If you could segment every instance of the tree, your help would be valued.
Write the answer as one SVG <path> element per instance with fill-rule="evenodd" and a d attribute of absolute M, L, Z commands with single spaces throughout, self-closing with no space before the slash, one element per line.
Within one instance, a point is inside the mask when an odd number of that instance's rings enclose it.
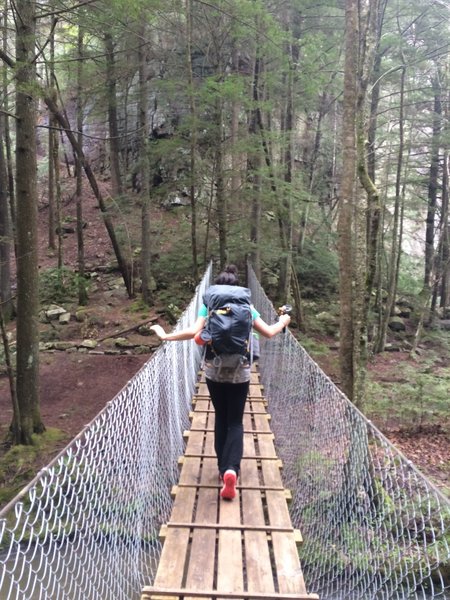
<path fill-rule="evenodd" d="M 11 260 L 12 238 L 12 231 L 8 199 L 8 180 L 3 139 L 3 132 L 1 126 L 2 122 L 0 119 L 0 300 L 1 308 L 4 320 L 9 321 L 13 314 L 13 306 L 11 286 Z"/>
<path fill-rule="evenodd" d="M 39 297 L 37 218 L 36 155 L 36 109 L 35 34 L 36 1 L 32 0 L 18 0 L 15 4 L 16 16 L 16 56 L 17 60 L 15 72 L 16 80 L 16 147 L 17 237 L 17 393 L 19 414 L 14 414 L 15 425 L 13 428 L 17 433 L 16 443 L 32 444 L 32 433 L 42 433 L 45 429 L 40 413 L 39 390 L 39 342 L 38 319 Z"/>
<path fill-rule="evenodd" d="M 356 140 L 356 123 L 355 119 L 358 97 L 357 77 L 358 71 L 358 50 L 359 44 L 358 31 L 358 0 L 346 0 L 345 9 L 345 19 L 346 25 L 345 44 L 344 87 L 342 127 L 342 150 L 343 154 L 338 227 L 338 243 L 340 274 L 339 294 L 340 300 L 340 342 L 339 351 L 341 386 L 345 394 L 352 400 L 354 393 L 354 332 L 353 309 L 354 246 L 352 213 L 356 200 L 356 171 L 357 163 Z"/>

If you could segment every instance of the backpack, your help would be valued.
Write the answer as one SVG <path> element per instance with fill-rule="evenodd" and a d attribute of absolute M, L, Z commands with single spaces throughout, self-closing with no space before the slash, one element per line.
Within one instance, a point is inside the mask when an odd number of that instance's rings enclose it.
<path fill-rule="evenodd" d="M 205 328 L 211 341 L 207 347 L 207 358 L 224 354 L 239 354 L 243 356 L 248 355 L 252 326 L 251 293 L 248 288 L 226 285 L 212 285 L 204 295 L 203 300 L 208 310 L 208 320 Z"/>

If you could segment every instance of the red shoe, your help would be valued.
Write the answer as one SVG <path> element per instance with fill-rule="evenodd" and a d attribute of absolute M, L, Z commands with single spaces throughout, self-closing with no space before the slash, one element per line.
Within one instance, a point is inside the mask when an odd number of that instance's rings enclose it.
<path fill-rule="evenodd" d="M 234 498 L 236 494 L 236 486 L 237 476 L 234 470 L 230 469 L 224 472 L 223 479 L 224 485 L 219 495 L 224 499 L 230 500 Z"/>

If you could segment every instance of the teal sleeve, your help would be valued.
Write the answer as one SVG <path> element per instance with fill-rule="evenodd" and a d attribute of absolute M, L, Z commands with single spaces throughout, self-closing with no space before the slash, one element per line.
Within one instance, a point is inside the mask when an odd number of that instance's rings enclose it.
<path fill-rule="evenodd" d="M 254 321 L 258 318 L 260 317 L 260 313 L 252 306 L 251 308 L 252 312 L 252 320 Z"/>

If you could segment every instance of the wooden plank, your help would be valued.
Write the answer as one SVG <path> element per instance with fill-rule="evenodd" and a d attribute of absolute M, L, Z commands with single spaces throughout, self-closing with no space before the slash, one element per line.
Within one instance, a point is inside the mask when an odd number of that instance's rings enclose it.
<path fill-rule="evenodd" d="M 214 408 L 207 408 L 203 407 L 203 403 L 199 408 L 195 407 L 195 411 L 191 412 L 189 417 L 192 422 L 193 415 L 197 412 L 215 413 Z M 247 414 L 259 414 L 264 415 L 270 420 L 270 416 L 265 409 L 259 409 L 253 410 L 247 409 L 245 410 L 244 411 L 244 415 Z"/>
<path fill-rule="evenodd" d="M 189 543 L 190 533 L 189 529 L 176 529 L 172 530 L 168 530 L 164 543 L 154 584 L 159 587 L 177 587 L 182 585 Z M 172 516 L 182 521 L 188 521 L 192 520 L 195 498 L 196 494 L 194 490 L 186 489 L 177 498 L 174 504 L 172 512 Z"/>
<path fill-rule="evenodd" d="M 221 525 L 220 528 L 225 530 L 260 531 L 270 533 L 274 531 L 279 532 L 293 533 L 294 531 L 291 524 L 285 527 L 280 527 L 261 524 L 250 525 L 246 524 L 239 524 Z M 217 531 L 219 527 L 217 523 L 212 523 L 186 522 L 176 522 L 172 520 L 164 526 L 166 529 L 179 528 L 197 529 L 199 530 L 204 529 Z"/>
<path fill-rule="evenodd" d="M 276 569 L 279 591 L 283 593 L 290 593 L 299 592 L 305 594 L 306 588 L 301 567 L 296 544 L 294 534 L 279 533 L 275 532 L 272 535 L 272 544 Z"/>
<path fill-rule="evenodd" d="M 203 374 L 198 385 L 198 393 L 193 400 L 194 409 L 190 416 L 191 424 L 178 485 L 174 487 L 175 500 L 170 522 L 164 527 L 166 537 L 154 586 L 144 588 L 141 600 L 194 599 L 224 600 L 229 599 L 260 600 L 308 600 L 319 599 L 316 594 L 307 594 L 297 550 L 299 532 L 293 529 L 286 500 L 287 494 L 281 479 L 281 463 L 276 453 L 270 426 L 270 418 L 265 409 L 267 405 L 257 371 L 253 366 L 249 396 L 244 413 L 244 451 L 236 498 L 231 502 L 220 501 L 219 493 L 221 485 L 218 479 L 217 462 L 214 450 L 214 425 L 215 415 Z"/>
<path fill-rule="evenodd" d="M 241 531 L 234 529 L 225 529 L 229 526 L 236 526 L 241 525 L 240 510 L 240 495 L 239 492 L 233 502 L 219 502 L 219 521 L 221 528 L 219 531 L 218 548 L 217 575 L 217 588 L 222 592 L 242 592 L 244 589 L 244 569 L 243 560 L 242 537 Z M 223 598 L 227 596 L 221 596 L 218 598 Z"/>
<path fill-rule="evenodd" d="M 256 462 L 265 460 L 270 461 L 274 461 L 274 463 L 278 465 L 278 468 L 281 468 L 282 463 L 275 454 L 269 455 L 248 455 L 245 450 L 245 437 L 244 440 L 244 454 L 243 458 L 250 460 L 256 461 Z M 191 452 L 186 450 L 185 454 L 180 459 L 182 464 L 186 458 L 196 458 L 194 457 L 203 458 L 214 458 L 217 456 L 213 453 Z M 253 442 L 252 436 L 248 436 L 249 442 Z"/>
<path fill-rule="evenodd" d="M 295 593 L 266 593 L 238 591 L 239 592 L 229 592 L 223 597 L 232 600 L 319 600 L 319 596 L 313 593 L 309 594 Z M 215 590 L 203 590 L 205 591 L 188 590 L 184 588 L 162 589 L 158 589 L 154 586 L 145 586 L 143 590 L 143 595 L 141 600 L 151 600 L 158 595 L 168 597 L 184 598 L 187 594 L 194 598 L 203 598 L 212 597 L 216 600 L 222 592 L 219 593 Z"/>
<path fill-rule="evenodd" d="M 247 529 L 244 533 L 244 552 L 247 582 L 247 589 L 251 592 L 274 592 L 275 588 L 273 578 L 271 561 L 267 537 L 267 533 L 263 531 L 254 531 Z M 254 526 L 266 526 L 264 512 L 260 491 L 244 489 L 241 492 L 243 522 L 247 528 Z M 258 464 L 254 461 L 246 462 L 245 483 L 252 485 L 259 484 Z M 247 442 L 248 452 L 256 454 L 256 447 Z"/>
<path fill-rule="evenodd" d="M 264 430 L 259 430 L 254 428 L 250 429 L 251 428 L 247 429 L 244 429 L 244 434 L 263 435 L 270 435 L 273 439 L 273 433 L 269 430 L 270 431 Z M 186 437 L 188 437 L 191 432 L 197 432 L 201 431 L 207 433 L 212 433 L 214 432 L 214 428 L 205 428 L 191 427 L 191 429 L 186 432 Z"/>
<path fill-rule="evenodd" d="M 214 580 L 215 553 L 216 539 L 216 530 L 200 527 L 198 525 L 205 522 L 210 523 L 212 518 L 216 519 L 217 511 L 217 491 L 205 488 L 199 491 L 196 513 L 192 533 L 192 539 L 190 551 L 190 556 L 185 585 L 188 589 L 197 590 L 212 589 Z M 185 600 L 189 600 L 189 595 L 185 595 Z"/>
<path fill-rule="evenodd" d="M 188 435 L 187 439 L 187 443 L 185 452 L 185 456 L 191 453 L 197 454 L 201 454 L 203 449 L 204 440 L 205 434 L 202 432 L 193 432 Z"/>
<path fill-rule="evenodd" d="M 276 527 L 292 527 L 291 520 L 284 492 L 270 491 L 266 491 L 266 502 L 268 510 L 268 516 L 270 525 Z"/>

